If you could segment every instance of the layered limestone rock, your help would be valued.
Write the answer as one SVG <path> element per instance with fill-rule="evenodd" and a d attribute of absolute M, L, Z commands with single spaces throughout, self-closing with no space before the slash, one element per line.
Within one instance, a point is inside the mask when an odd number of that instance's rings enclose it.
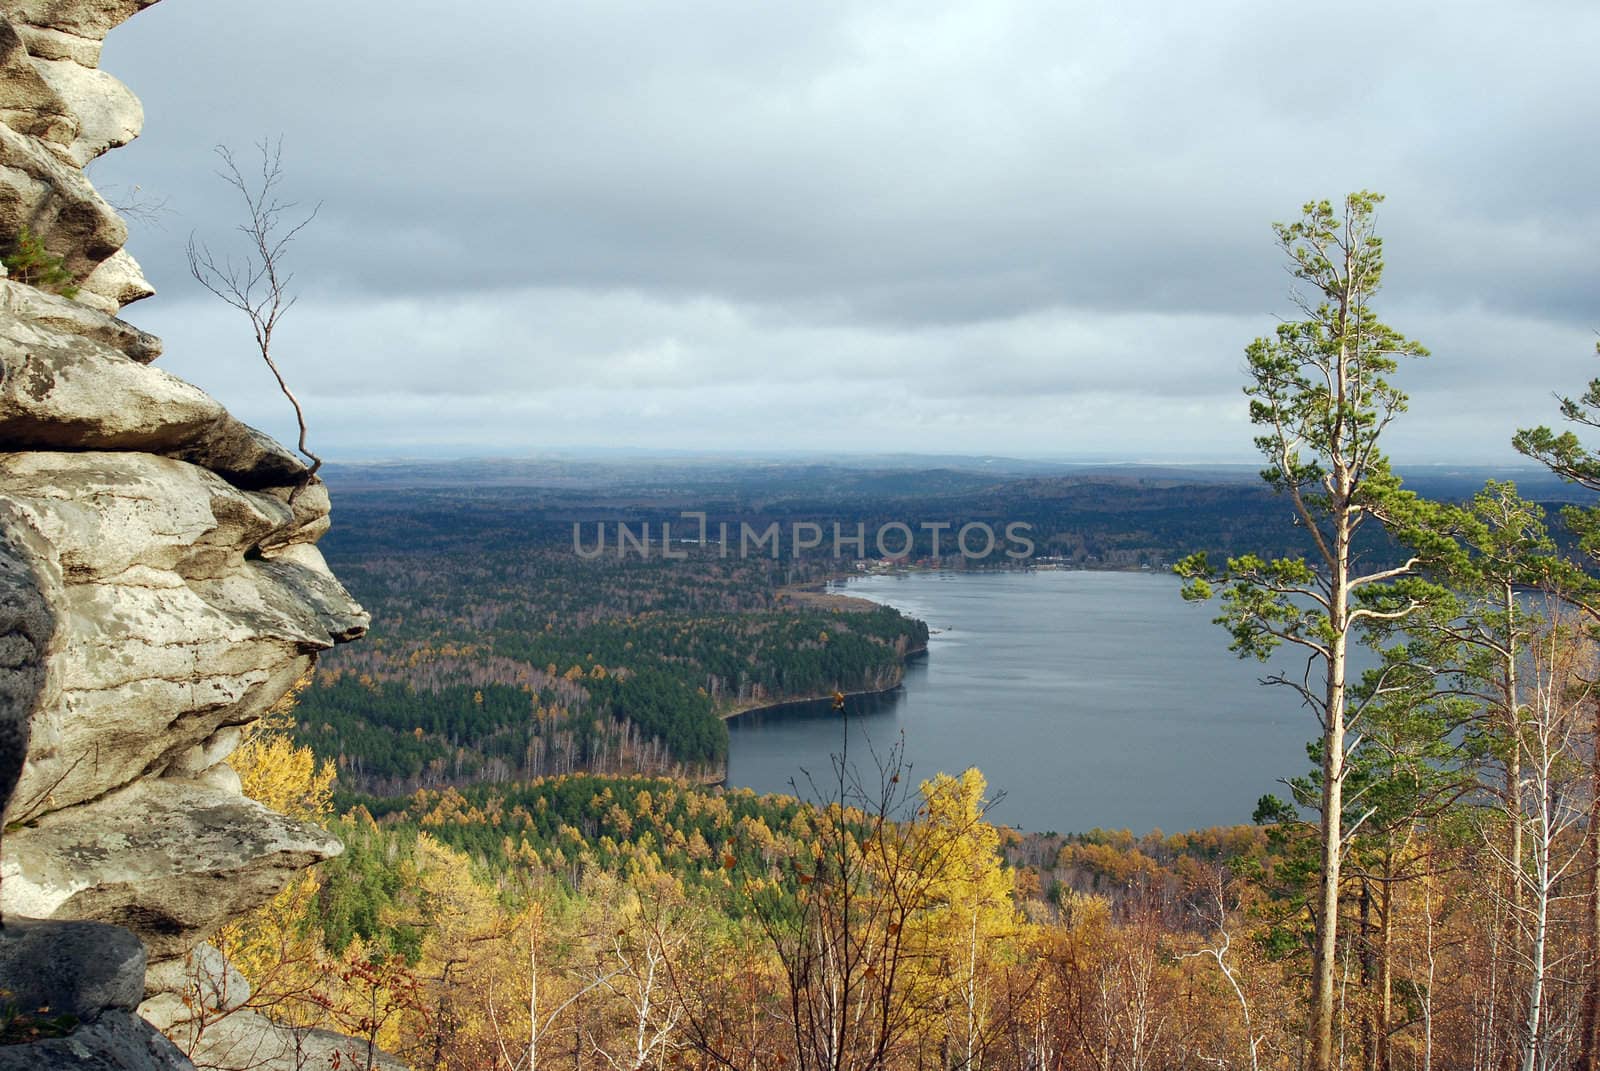
<path fill-rule="evenodd" d="M 326 524 L 325 495 L 301 495 L 293 507 L 273 493 L 244 491 L 192 463 L 127 452 L 20 452 L 0 455 L 0 478 L 11 523 L 44 545 L 29 563 L 58 619 L 31 725 L 28 757 L 5 816 L 9 823 L 32 821 L 47 811 L 94 800 L 146 776 L 200 777 L 233 748 L 239 726 L 254 720 L 310 667 L 311 655 L 363 632 L 366 620 L 333 579 L 310 541 Z M 26 911 L 11 882 L 0 883 L 0 904 Z M 10 855 L 31 831 L 13 833 Z"/>
<path fill-rule="evenodd" d="M 273 897 L 294 872 L 339 852 L 339 843 L 324 831 L 287 819 L 237 794 L 237 784 L 149 778 L 92 803 L 56 811 L 6 840 L 5 891 L 10 913 L 33 917 L 93 919 L 122 925 L 139 934 L 153 962 L 184 958 L 201 935 L 208 935 L 225 922 Z"/>
<path fill-rule="evenodd" d="M 115 209 L 93 188 L 81 168 L 92 159 L 137 137 L 144 118 L 138 99 L 116 79 L 98 70 L 100 45 L 109 30 L 156 0 L 0 0 L 0 235 L 11 244 L 25 230 L 42 240 L 48 252 L 63 259 L 65 269 L 78 281 L 80 302 L 110 313 L 153 292 L 136 263 L 122 248 L 128 231 Z"/>
<path fill-rule="evenodd" d="M 27 745 L 3 819 L 11 829 L 0 855 L 0 909 L 11 914 L 115 921 L 139 932 L 155 961 L 180 956 L 224 921 L 269 899 L 295 871 L 339 850 L 323 830 L 277 816 L 241 797 L 226 758 L 250 724 L 308 670 L 316 653 L 364 632 L 367 618 L 334 579 L 313 544 L 328 524 L 328 500 L 320 484 L 292 497 L 292 485 L 250 490 L 197 463 L 150 452 L 57 449 L 0 452 L 0 578 L 13 578 L 6 607 L 21 626 L 0 642 L 16 651 L 11 721 L 27 726 Z M 44 347 L 0 347 L 0 447 L 67 446 L 62 426 L 72 427 L 87 446 L 131 436 L 170 453 L 197 455 L 197 441 L 226 461 L 216 465 L 245 485 L 266 483 L 293 470 L 292 460 L 225 416 L 207 396 L 169 376 L 157 381 L 177 400 L 167 410 L 154 403 L 146 429 L 96 405 L 95 363 L 123 364 L 103 380 L 137 414 L 144 402 L 127 377 L 155 373 L 125 356 L 111 358 L 94 339 L 49 334 L 53 362 L 40 361 Z M 262 459 L 254 471 L 235 466 L 252 455 Z M 80 381 L 53 372 L 65 365 Z"/>
<path fill-rule="evenodd" d="M 137 1008 L 186 1045 L 250 1053 L 250 1066 L 314 1066 L 303 1059 L 353 1056 L 348 1040 L 313 1032 L 286 1032 L 241 1005 L 248 988 L 202 942 L 219 927 L 273 897 L 298 871 L 341 850 L 329 833 L 246 800 L 227 760 L 246 728 L 308 671 L 318 652 L 362 635 L 368 619 L 332 575 L 314 544 L 329 526 L 329 497 L 291 452 L 237 420 L 205 392 L 153 366 L 162 343 L 117 317 L 123 305 L 152 293 L 123 244 L 126 227 L 82 174 L 84 163 L 137 135 L 143 117 L 136 97 L 97 66 L 105 32 L 155 0 L 0 0 L 0 254 L 16 251 L 25 233 L 36 237 L 78 285 L 74 299 L 0 276 L 0 819 L 6 829 L 0 848 L 0 986 L 25 1000 L 74 1004 L 65 1036 L 0 1050 L 0 1066 L 186 1067 L 190 1064 L 133 1012 Z M 194 992 L 196 964 L 215 966 L 217 993 Z M 192 1007 L 229 1023 L 209 1022 L 202 1046 Z M 83 951 L 98 942 L 104 963 Z"/>

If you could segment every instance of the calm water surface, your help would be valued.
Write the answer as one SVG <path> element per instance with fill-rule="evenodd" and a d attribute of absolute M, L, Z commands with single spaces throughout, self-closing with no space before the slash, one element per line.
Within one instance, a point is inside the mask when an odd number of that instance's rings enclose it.
<path fill-rule="evenodd" d="M 1248 821 L 1260 794 L 1284 791 L 1275 779 L 1303 772 L 1314 720 L 1285 689 L 1259 686 L 1264 667 L 1228 653 L 1224 630 L 1210 623 L 1217 606 L 1184 604 L 1175 577 L 1139 573 L 1047 571 L 986 574 L 926 573 L 858 578 L 848 582 L 847 593 L 892 605 L 935 629 L 927 656 L 909 664 L 903 689 L 881 699 L 852 699 L 850 758 L 865 759 L 867 739 L 882 751 L 904 733 L 914 777 L 978 766 L 1004 798 L 991 813 L 994 820 L 1032 830 L 1084 831 L 1092 827 L 1175 830 Z M 786 793 L 803 768 L 824 775 L 841 743 L 841 721 L 820 703 L 744 715 L 730 721 L 729 784 Z"/>

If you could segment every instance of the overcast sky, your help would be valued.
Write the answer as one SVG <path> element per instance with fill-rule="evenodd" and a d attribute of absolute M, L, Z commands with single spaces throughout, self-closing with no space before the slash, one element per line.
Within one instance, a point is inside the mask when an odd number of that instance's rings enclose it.
<path fill-rule="evenodd" d="M 426 7 L 361 0 L 164 0 L 112 33 L 101 62 L 145 101 L 145 136 L 90 170 L 108 197 L 166 201 L 155 223 L 134 222 L 130 248 L 160 292 L 124 315 L 167 340 L 163 366 L 209 389 L 243 418 L 288 438 L 287 408 L 251 349 L 247 323 L 187 279 L 182 247 L 192 231 L 222 249 L 240 212 L 214 171 L 213 147 L 282 136 L 286 193 L 322 210 L 290 255 L 301 302 L 284 322 L 274 351 L 309 407 L 315 440 L 333 457 L 529 453 L 597 448 L 962 452 L 1091 459 L 1250 461 L 1242 348 L 1294 310 L 1269 223 L 1295 217 L 1303 200 L 1378 189 L 1389 274 L 1378 311 L 1434 354 L 1398 374 L 1413 406 L 1393 427 L 1390 450 L 1399 461 L 1513 462 L 1512 430 L 1556 419 L 1551 391 L 1577 392 L 1600 368 L 1593 349 L 1600 316 L 1599 6 L 1590 1 L 1426 4 L 868 2 L 504 0 Z"/>

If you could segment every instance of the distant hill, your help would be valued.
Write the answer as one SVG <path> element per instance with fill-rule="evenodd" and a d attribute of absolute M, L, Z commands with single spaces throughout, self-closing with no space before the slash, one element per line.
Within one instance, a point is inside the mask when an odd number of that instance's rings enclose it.
<path fill-rule="evenodd" d="M 664 454 L 614 457 L 592 456 L 329 462 L 322 472 L 334 489 L 509 487 L 606 492 L 608 497 L 639 493 L 681 492 L 699 496 L 745 493 L 803 495 L 882 495 L 901 497 L 968 492 L 1023 479 L 1094 479 L 1170 485 L 1257 484 L 1259 466 L 1247 464 L 1195 464 L 1116 462 L 1073 462 L 962 455 L 829 455 L 777 457 Z M 1544 501 L 1578 501 L 1585 493 L 1532 465 L 1504 466 L 1414 465 L 1400 468 L 1408 486 L 1430 497 L 1457 498 L 1468 496 L 1488 479 L 1514 480 L 1526 496 Z"/>

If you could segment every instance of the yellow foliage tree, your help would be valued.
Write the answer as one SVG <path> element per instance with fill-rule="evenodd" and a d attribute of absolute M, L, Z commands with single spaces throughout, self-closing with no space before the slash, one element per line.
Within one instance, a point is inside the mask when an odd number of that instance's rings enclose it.
<path fill-rule="evenodd" d="M 328 959 L 319 934 L 309 923 L 320 885 L 315 871 L 307 868 L 263 907 L 222 927 L 211 940 L 227 962 L 247 979 L 252 989 L 246 1007 L 261 1011 L 287 1027 L 309 1027 L 324 1024 Z M 247 732 L 242 743 L 229 758 L 245 795 L 272 809 L 300 820 L 324 825 L 331 814 L 332 791 L 336 770 L 331 762 L 318 762 L 309 748 L 296 745 L 289 734 L 294 724 L 292 713 L 298 695 L 310 682 L 304 677 Z"/>
<path fill-rule="evenodd" d="M 951 1059 L 968 1071 L 981 1068 L 994 986 L 990 984 L 994 968 L 1006 958 L 1022 924 L 1014 903 L 1014 874 L 1001 863 L 999 830 L 985 820 L 987 784 L 978 769 L 971 767 L 957 777 L 941 773 L 920 785 L 924 802 L 919 834 L 929 845 L 921 854 L 938 861 L 924 894 L 927 907 L 912 917 L 913 943 L 924 953 L 913 962 L 913 984 L 933 990 L 926 1006 L 943 1009 L 942 1022 L 934 1028 Z"/>

